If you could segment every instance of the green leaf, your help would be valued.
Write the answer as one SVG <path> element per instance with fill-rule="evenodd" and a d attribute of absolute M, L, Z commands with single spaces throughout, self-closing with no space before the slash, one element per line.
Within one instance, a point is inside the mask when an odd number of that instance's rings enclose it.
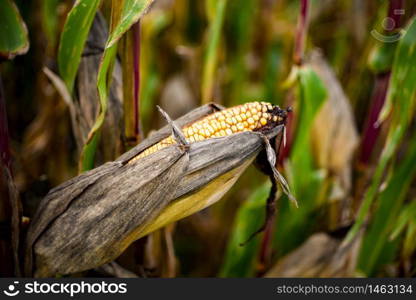
<path fill-rule="evenodd" d="M 8 59 L 12 59 L 17 55 L 25 54 L 29 50 L 29 45 L 28 34 L 26 26 L 22 19 L 18 10 L 14 3 L 10 0 L 1 0 L 0 19 L 0 57 L 4 57 Z"/>
<path fill-rule="evenodd" d="M 256 14 L 261 3 L 255 0 L 247 0 L 243 1 L 231 1 L 227 4 L 227 8 L 226 12 L 227 16 L 226 33 L 226 41 L 230 44 L 227 50 L 232 54 L 229 58 L 229 69 L 231 81 L 230 82 L 230 95 L 227 104 L 232 105 L 241 104 L 252 100 L 251 95 L 249 95 L 247 83 L 249 83 L 248 78 L 249 74 L 246 61 L 247 55 L 253 40 L 253 33 L 257 24 L 252 20 L 256 18 Z M 269 65 L 272 72 L 277 72 L 278 68 Z M 264 98 L 271 102 L 273 98 Z M 276 81 L 272 82 L 273 86 L 276 86 Z M 274 78 L 270 78 L 271 82 Z"/>
<path fill-rule="evenodd" d="M 204 60 L 203 74 L 201 87 L 202 89 L 202 103 L 207 103 L 213 100 L 212 98 L 212 94 L 214 83 L 214 76 L 217 63 L 218 54 L 219 42 L 222 26 L 224 20 L 225 10 L 227 0 L 216 0 L 214 1 L 208 1 L 207 3 L 209 7 L 208 11 L 213 11 L 209 26 L 207 42 L 208 42 Z"/>
<path fill-rule="evenodd" d="M 411 110 L 406 111 L 401 109 L 409 108 L 409 105 L 412 101 L 413 109 L 415 104 L 414 94 L 415 88 L 414 82 L 416 81 L 416 16 L 408 23 L 410 24 L 404 32 L 403 36 L 400 40 L 395 54 L 392 71 L 391 79 L 386 101 L 380 116 L 380 120 L 384 120 L 392 111 L 394 102 L 394 113 L 402 114 L 408 121 L 412 112 Z"/>
<path fill-rule="evenodd" d="M 265 202 L 268 196 L 270 189 L 270 184 L 265 184 L 257 189 L 241 206 L 238 210 L 230 237 L 229 237 L 224 260 L 219 277 L 249 277 L 254 276 L 255 270 L 256 255 L 259 245 L 259 236 L 254 237 L 250 242 L 243 246 L 239 245 L 246 241 L 252 233 L 256 231 L 263 224 L 265 209 Z"/>
<path fill-rule="evenodd" d="M 299 89 L 298 122 L 295 140 L 293 146 L 290 158 L 294 173 L 293 175 L 294 181 L 292 182 L 294 190 L 295 197 L 299 197 L 301 192 L 305 190 L 307 186 L 314 176 L 313 156 L 311 146 L 311 130 L 314 119 L 317 113 L 326 99 L 327 94 L 325 86 L 316 73 L 310 68 L 306 66 L 299 69 Z"/>
<path fill-rule="evenodd" d="M 77 0 L 68 15 L 62 32 L 58 52 L 58 64 L 60 75 L 66 84 L 69 91 L 72 95 L 74 83 L 84 47 L 88 34 L 96 13 L 100 0 Z"/>
<path fill-rule="evenodd" d="M 41 6 L 42 14 L 42 21 L 43 29 L 47 38 L 48 42 L 48 47 L 51 49 L 55 49 L 57 37 L 57 33 L 59 28 L 58 25 L 58 16 L 57 11 L 59 3 L 59 0 L 47 0 L 42 2 Z"/>
<path fill-rule="evenodd" d="M 111 33 L 109 39 L 108 39 L 106 48 L 110 48 L 123 36 L 125 32 L 145 14 L 154 0 L 125 0 L 120 20 L 117 25 Z"/>
<path fill-rule="evenodd" d="M 382 43 L 380 42 L 373 48 L 369 56 L 368 64 L 370 68 L 374 74 L 379 74 L 390 70 L 392 65 L 395 51 L 397 43 Z"/>
<path fill-rule="evenodd" d="M 308 65 L 296 69 L 299 93 L 298 102 L 294 112 L 298 114 L 298 122 L 294 141 L 289 160 L 285 164 L 285 172 L 294 195 L 299 203 L 299 208 L 293 208 L 283 198 L 279 203 L 278 214 L 274 240 L 274 244 L 279 251 L 279 255 L 283 255 L 297 246 L 308 236 L 315 220 L 313 217 L 313 212 L 319 204 L 319 196 L 326 187 L 323 183 L 325 177 L 324 173 L 315 167 L 311 144 L 311 137 L 312 125 L 316 116 L 327 97 L 327 91 L 323 83 L 319 77 Z"/>
<path fill-rule="evenodd" d="M 404 241 L 403 250 L 403 255 L 406 259 L 410 259 L 413 253 L 415 252 L 416 248 L 416 238 L 415 240 L 416 232 L 416 223 L 415 219 L 413 219 L 409 222 L 408 227 Z"/>
<path fill-rule="evenodd" d="M 117 52 L 118 41 L 125 32 L 141 17 L 152 2 L 152 0 L 143 1 L 126 0 L 122 2 L 113 1 L 112 9 L 117 17 L 111 21 L 113 22 L 110 33 L 103 55 L 98 73 L 97 84 L 100 101 L 100 112 L 92 128 L 89 133 L 88 139 L 81 154 L 80 163 L 80 171 L 82 172 L 91 169 L 94 165 L 94 160 L 99 137 L 97 135 L 104 122 L 107 109 L 108 95 L 112 71 Z M 120 15 L 117 14 L 121 11 Z"/>
<path fill-rule="evenodd" d="M 372 182 L 365 195 L 360 208 L 357 214 L 356 221 L 346 237 L 347 241 L 351 241 L 363 224 L 372 204 L 378 193 L 378 190 L 384 175 L 385 171 L 395 154 L 398 146 L 402 140 L 411 120 L 415 113 L 416 89 L 416 60 L 416 18 L 413 18 L 404 35 L 399 42 L 395 55 L 386 103 L 383 108 L 380 119 L 384 119 L 390 112 L 394 103 L 389 131 L 380 159 L 374 174 Z"/>
<path fill-rule="evenodd" d="M 391 240 L 395 239 L 403 232 L 405 228 L 412 220 L 416 220 L 416 200 L 412 200 L 414 201 L 403 207 L 395 225 L 393 226 L 393 230 L 390 236 Z"/>
<path fill-rule="evenodd" d="M 401 163 L 398 164 L 388 182 L 387 186 L 379 196 L 378 207 L 375 212 L 373 220 L 368 231 L 363 240 L 363 245 L 360 252 L 359 268 L 370 276 L 376 270 L 378 265 L 386 263 L 380 259 L 384 246 L 388 243 L 390 233 L 393 229 L 400 212 L 404 213 L 406 208 L 403 204 L 406 195 L 409 189 L 410 185 L 416 174 L 416 169 L 413 164 L 416 160 L 416 134 L 410 139 L 411 143 Z"/>
<path fill-rule="evenodd" d="M 108 104 L 109 80 L 107 77 L 110 73 L 109 70 L 112 69 L 112 65 L 116 56 L 117 52 L 117 44 L 115 44 L 111 47 L 106 49 L 100 65 L 97 81 L 98 90 L 100 102 L 100 111 L 98 116 L 92 128 L 89 133 L 87 142 L 86 143 L 81 154 L 81 160 L 80 171 L 83 172 L 92 169 L 94 166 L 94 160 L 99 138 L 98 133 L 104 122 Z"/>

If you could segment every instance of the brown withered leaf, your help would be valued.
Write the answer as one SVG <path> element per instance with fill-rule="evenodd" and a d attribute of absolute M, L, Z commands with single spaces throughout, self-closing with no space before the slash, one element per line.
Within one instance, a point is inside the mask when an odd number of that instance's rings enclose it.
<path fill-rule="evenodd" d="M 308 62 L 313 69 L 324 83 L 328 93 L 328 101 L 326 101 L 316 117 L 313 128 L 313 145 L 319 166 L 323 168 L 328 169 L 333 173 L 343 177 L 342 173 L 349 173 L 351 161 L 353 153 L 356 148 L 359 141 L 358 136 L 350 103 L 333 71 L 323 57 L 320 51 L 316 50 L 310 54 Z"/>
<path fill-rule="evenodd" d="M 362 231 L 351 243 L 345 244 L 339 239 L 332 237 L 325 233 L 317 233 L 313 235 L 295 250 L 279 260 L 269 271 L 265 276 L 270 278 L 283 277 L 354 277 L 357 260 L 362 237 Z"/>
<path fill-rule="evenodd" d="M 358 145 L 359 139 L 350 103 L 333 71 L 319 50 L 313 50 L 308 59 L 308 63 L 317 74 L 323 82 L 327 90 L 328 98 L 325 102 L 315 118 L 312 130 L 312 145 L 318 166 L 328 171 L 331 184 L 329 199 L 331 203 L 335 204 L 334 209 L 330 209 L 332 223 L 330 225 L 330 229 L 336 229 L 337 227 L 347 225 L 351 220 L 350 209 L 352 200 L 347 197 L 350 195 L 352 170 L 352 161 L 354 152 Z"/>

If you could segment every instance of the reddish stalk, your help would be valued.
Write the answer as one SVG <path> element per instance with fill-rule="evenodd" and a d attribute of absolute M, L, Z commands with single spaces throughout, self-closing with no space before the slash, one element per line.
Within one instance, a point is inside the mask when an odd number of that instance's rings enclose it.
<path fill-rule="evenodd" d="M 142 134 L 140 121 L 139 117 L 140 113 L 140 101 L 139 97 L 140 93 L 140 20 L 132 26 L 133 36 L 133 53 L 134 72 L 133 76 L 134 96 L 134 131 L 138 143 L 142 138 Z"/>
<path fill-rule="evenodd" d="M 11 210 L 11 216 L 10 220 L 6 220 L 6 222 L 11 222 L 11 247 L 13 251 L 14 276 L 20 276 L 19 249 L 20 228 L 21 222 L 21 212 L 22 214 L 21 204 L 19 200 L 17 189 L 13 181 L 12 166 L 12 160 L 10 152 L 9 135 L 7 117 L 6 105 L 3 87 L 1 77 L 0 80 L 0 153 L 2 166 L 1 175 L 6 181 L 8 193 L 9 203 L 4 203 L 4 205 L 9 205 Z"/>
<path fill-rule="evenodd" d="M 370 161 L 380 133 L 380 126 L 375 125 L 378 119 L 385 102 L 390 78 L 391 70 L 389 70 L 384 72 L 376 74 L 374 89 L 370 103 L 370 109 L 365 124 L 363 132 L 360 152 L 359 161 L 359 165 L 367 165 Z M 393 26 L 385 29 L 384 33 L 388 35 L 397 31 L 401 25 L 401 18 L 404 11 L 404 0 L 390 0 L 387 18 Z"/>
<path fill-rule="evenodd" d="M 360 154 L 360 164 L 365 165 L 369 163 L 381 129 L 381 127 L 376 125 L 380 113 L 384 104 L 386 96 L 389 83 L 390 76 L 390 72 L 385 73 L 377 75 L 372 96 L 370 109 L 365 125 L 362 138 Z"/>
<path fill-rule="evenodd" d="M 7 117 L 5 99 L 3 91 L 3 87 L 2 82 L 0 77 L 0 151 L 1 161 L 5 168 L 9 169 L 10 171 L 11 167 L 11 158 L 9 144 L 9 137 Z"/>
<path fill-rule="evenodd" d="M 298 21 L 295 40 L 293 61 L 297 65 L 301 65 L 303 61 L 304 57 L 304 53 L 307 33 L 308 29 L 308 20 L 309 4 L 309 0 L 301 0 L 300 13 Z"/>
<path fill-rule="evenodd" d="M 140 118 L 140 54 L 141 56 L 140 49 L 141 29 L 140 20 L 133 24 L 124 38 L 124 44 L 122 56 L 123 78 L 123 101 L 124 111 L 125 133 L 126 140 L 125 147 L 128 149 L 135 146 L 137 144 L 142 140 L 142 130 Z"/>

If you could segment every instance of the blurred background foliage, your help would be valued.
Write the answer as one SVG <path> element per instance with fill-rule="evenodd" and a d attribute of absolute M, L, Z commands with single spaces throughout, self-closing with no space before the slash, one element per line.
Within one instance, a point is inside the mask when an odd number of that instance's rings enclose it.
<path fill-rule="evenodd" d="M 416 192 L 415 188 L 416 156 L 416 23 L 414 17 L 416 2 L 400 0 L 309 0 L 206 0 L 202 1 L 176 0 L 71 1 L 67 0 L 0 0 L 0 77 L 0 142 L 2 165 L 0 213 L 1 231 L 0 247 L 1 273 L 5 275 L 16 274 L 17 256 L 26 225 L 20 221 L 20 216 L 31 217 L 39 202 L 51 188 L 83 171 L 114 159 L 165 123 L 156 110 L 158 104 L 175 119 L 203 103 L 214 102 L 227 106 L 258 100 L 294 108 L 287 125 L 286 144 L 279 149 L 279 165 L 299 202 L 299 208 L 293 207 L 283 194 L 279 197 L 274 225 L 245 245 L 240 246 L 263 222 L 267 195 L 270 188 L 267 178 L 253 166 L 248 169 L 221 202 L 132 244 L 115 264 L 80 275 L 189 277 L 202 276 L 240 277 L 321 276 L 416 276 Z"/>

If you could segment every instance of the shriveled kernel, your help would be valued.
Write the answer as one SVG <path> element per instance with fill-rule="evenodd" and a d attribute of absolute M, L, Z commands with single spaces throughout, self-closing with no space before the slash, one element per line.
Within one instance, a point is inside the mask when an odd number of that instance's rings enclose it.
<path fill-rule="evenodd" d="M 278 118 L 277 116 L 273 116 L 273 121 L 276 122 Z"/>

